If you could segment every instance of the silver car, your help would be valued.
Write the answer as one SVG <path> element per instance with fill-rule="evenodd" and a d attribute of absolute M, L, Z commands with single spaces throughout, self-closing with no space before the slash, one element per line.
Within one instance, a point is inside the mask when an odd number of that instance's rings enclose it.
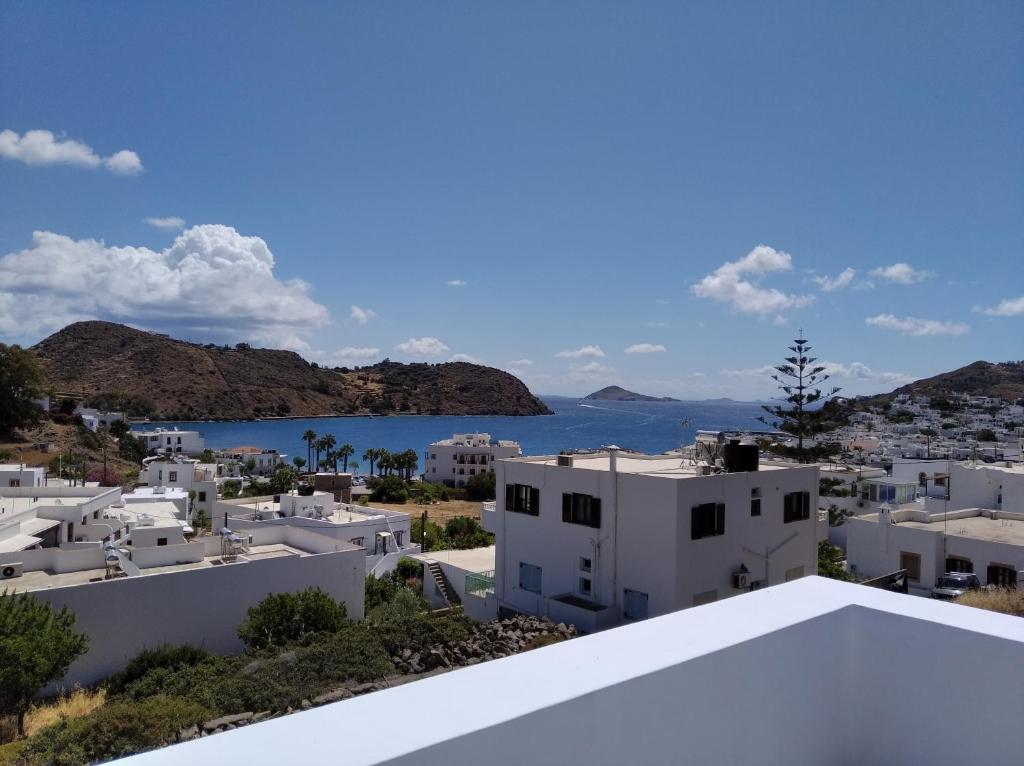
<path fill-rule="evenodd" d="M 980 581 L 976 574 L 951 572 L 940 577 L 931 593 L 932 598 L 947 600 L 951 600 L 963 595 L 970 590 L 976 590 L 981 588 Z"/>

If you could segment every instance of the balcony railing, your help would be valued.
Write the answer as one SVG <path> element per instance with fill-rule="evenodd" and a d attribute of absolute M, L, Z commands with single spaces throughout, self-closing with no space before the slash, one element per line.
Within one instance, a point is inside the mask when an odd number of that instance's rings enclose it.
<path fill-rule="evenodd" d="M 466 574 L 465 579 L 465 593 L 484 598 L 488 598 L 494 596 L 494 570 L 491 570 L 482 572 Z"/>

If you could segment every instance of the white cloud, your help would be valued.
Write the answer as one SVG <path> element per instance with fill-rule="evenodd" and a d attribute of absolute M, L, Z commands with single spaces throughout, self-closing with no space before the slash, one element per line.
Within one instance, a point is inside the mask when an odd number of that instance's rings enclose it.
<path fill-rule="evenodd" d="M 645 354 L 666 352 L 667 348 L 662 344 L 638 343 L 630 346 L 625 349 L 625 353 L 630 354 Z"/>
<path fill-rule="evenodd" d="M 22 337 L 55 330 L 73 320 L 106 319 L 171 332 L 182 329 L 205 338 L 227 341 L 249 340 L 301 350 L 309 347 L 302 338 L 312 329 L 328 322 L 328 309 L 309 298 L 310 286 L 300 280 L 280 281 L 274 274 L 275 260 L 264 239 L 242 235 L 227 225 L 201 225 L 180 233 L 169 248 L 159 251 L 134 246 L 112 247 L 99 240 L 79 240 L 49 232 L 34 232 L 30 247 L 0 258 L 0 328 L 13 326 L 12 334 Z M 27 314 L 46 319 L 25 323 Z"/>
<path fill-rule="evenodd" d="M 480 365 L 485 365 L 486 362 L 469 354 L 457 353 L 451 357 L 450 361 L 455 362 L 462 362 Z"/>
<path fill-rule="evenodd" d="M 895 283 L 907 285 L 917 283 L 935 275 L 932 272 L 924 270 L 918 270 L 903 262 L 899 262 L 889 266 L 877 268 L 869 272 L 870 276 L 881 278 Z"/>
<path fill-rule="evenodd" d="M 736 311 L 765 317 L 776 314 L 776 320 L 781 318 L 780 312 L 804 307 L 814 302 L 814 295 L 791 295 L 774 288 L 765 288 L 758 285 L 758 280 L 765 275 L 773 272 L 788 271 L 792 269 L 792 259 L 789 254 L 764 245 L 759 245 L 740 260 L 727 262 L 692 286 L 691 289 L 695 295 L 731 305 Z"/>
<path fill-rule="evenodd" d="M 453 287 L 463 287 L 467 285 L 466 281 L 458 279 L 447 280 L 446 285 Z"/>
<path fill-rule="evenodd" d="M 579 366 L 572 368 L 575 372 L 587 374 L 602 374 L 612 372 L 614 368 L 600 364 L 601 363 L 595 361 Z"/>
<path fill-rule="evenodd" d="M 343 347 L 327 354 L 320 355 L 324 360 L 337 363 L 355 360 L 362 360 L 378 358 L 382 356 L 380 349 L 373 347 Z"/>
<path fill-rule="evenodd" d="M 143 222 L 160 229 L 165 229 L 169 230 L 180 229 L 184 227 L 186 223 L 185 219 L 175 216 L 167 217 L 146 217 Z"/>
<path fill-rule="evenodd" d="M 448 352 L 450 348 L 436 337 L 423 337 L 421 338 L 412 338 L 397 345 L 394 350 L 412 356 L 439 356 Z"/>
<path fill-rule="evenodd" d="M 104 160 L 104 166 L 111 172 L 117 175 L 135 175 L 143 171 L 143 167 L 140 158 L 135 152 L 128 150 L 121 150 Z"/>
<path fill-rule="evenodd" d="M 970 327 L 966 324 L 941 320 L 923 319 L 912 317 L 899 318 L 891 314 L 880 314 L 865 319 L 866 324 L 884 329 L 897 331 L 906 335 L 917 336 L 959 336 L 969 331 Z"/>
<path fill-rule="evenodd" d="M 522 358 L 524 359 L 512 360 L 509 364 L 516 367 L 529 366 L 534 365 L 534 361 L 527 358 Z"/>
<path fill-rule="evenodd" d="M 377 314 L 371 309 L 366 309 L 353 305 L 350 308 L 350 318 L 363 326 L 373 319 L 377 318 Z"/>
<path fill-rule="evenodd" d="M 856 275 L 856 271 L 851 268 L 846 268 L 835 277 L 821 276 L 816 276 L 811 279 L 821 287 L 824 292 L 832 292 L 844 289 L 851 284 Z"/>
<path fill-rule="evenodd" d="M 121 150 L 106 158 L 101 157 L 88 145 L 83 142 L 65 138 L 58 138 L 50 130 L 30 130 L 21 135 L 9 129 L 0 131 L 0 157 L 17 161 L 32 166 L 63 164 L 94 169 L 104 166 L 111 172 L 120 175 L 135 175 L 143 170 L 142 162 L 135 152 L 128 150 Z"/>
<path fill-rule="evenodd" d="M 1024 295 L 1018 298 L 1001 300 L 995 307 L 987 307 L 975 306 L 974 311 L 992 316 L 1024 316 Z"/>
<path fill-rule="evenodd" d="M 575 350 L 567 350 L 561 351 L 555 354 L 556 357 L 563 358 L 577 359 L 586 358 L 602 358 L 606 356 L 605 352 L 598 345 L 587 345 Z"/>
<path fill-rule="evenodd" d="M 895 385 L 900 385 L 914 381 L 916 377 L 900 372 L 878 371 L 861 362 L 844 363 L 824 360 L 816 363 L 825 368 L 825 372 L 834 378 L 830 383 L 842 383 L 846 381 L 854 381 L 880 383 Z M 774 365 L 768 364 L 756 368 L 740 369 L 725 369 L 718 371 L 721 376 L 737 378 L 762 379 L 774 385 L 769 377 L 777 372 Z"/>

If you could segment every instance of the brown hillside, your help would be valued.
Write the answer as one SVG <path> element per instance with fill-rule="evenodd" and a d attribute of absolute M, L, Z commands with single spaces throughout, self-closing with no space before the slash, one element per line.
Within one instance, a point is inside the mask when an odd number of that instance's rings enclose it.
<path fill-rule="evenodd" d="M 194 344 L 108 322 L 91 321 L 71 324 L 33 347 L 54 390 L 94 397 L 101 396 L 138 413 L 173 419 L 236 418 L 354 414 L 533 415 L 550 412 L 516 377 L 497 369 L 465 363 L 421 364 L 382 363 L 364 368 L 334 370 L 311 365 L 295 352 L 252 348 L 242 343 L 235 347 Z"/>
<path fill-rule="evenodd" d="M 892 394 L 909 393 L 927 395 L 958 393 L 1001 398 L 1010 401 L 1024 397 L 1024 362 L 1012 362 L 992 363 L 984 361 L 977 361 L 964 367 L 926 379 L 919 380 L 895 390 Z"/>

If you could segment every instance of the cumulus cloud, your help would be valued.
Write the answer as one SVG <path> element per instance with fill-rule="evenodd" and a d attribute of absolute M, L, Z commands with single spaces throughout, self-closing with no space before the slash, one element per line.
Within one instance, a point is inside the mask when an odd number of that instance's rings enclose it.
<path fill-rule="evenodd" d="M 362 308 L 353 304 L 350 308 L 350 318 L 363 326 L 373 319 L 377 318 L 377 314 L 371 309 Z"/>
<path fill-rule="evenodd" d="M 586 358 L 602 358 L 606 356 L 605 352 L 598 345 L 587 345 L 575 350 L 566 350 L 556 353 L 555 356 L 561 358 L 579 359 Z"/>
<path fill-rule="evenodd" d="M 850 285 L 856 276 L 856 271 L 851 268 L 846 268 L 835 277 L 821 276 L 816 276 L 812 278 L 815 283 L 817 283 L 824 292 L 832 292 L 844 289 Z"/>
<path fill-rule="evenodd" d="M 449 360 L 453 362 L 462 362 L 480 365 L 485 365 L 486 362 L 478 358 L 468 354 L 462 353 L 455 353 Z"/>
<path fill-rule="evenodd" d="M 275 258 L 262 238 L 242 235 L 231 227 L 219 225 L 194 226 L 178 235 L 171 246 L 161 251 L 132 246 L 114 247 L 93 239 L 76 240 L 53 232 L 35 231 L 29 248 L 0 256 L 0 330 L 11 327 L 10 334 L 22 337 L 55 330 L 72 320 L 103 319 L 169 331 L 184 330 L 222 341 L 244 339 L 301 350 L 308 349 L 304 335 L 328 321 L 328 310 L 310 297 L 310 286 L 301 280 L 280 281 L 274 274 Z M 27 324 L 24 317 L 30 314 L 38 319 Z"/>
<path fill-rule="evenodd" d="M 866 324 L 884 329 L 897 331 L 905 335 L 918 336 L 960 336 L 969 331 L 970 327 L 966 324 L 943 320 L 924 319 L 912 317 L 905 317 L 901 318 L 891 314 L 881 314 L 865 319 Z"/>
<path fill-rule="evenodd" d="M 907 285 L 917 283 L 934 276 L 932 272 L 924 270 L 918 270 L 903 262 L 899 262 L 889 266 L 877 268 L 869 272 L 870 276 L 880 278 L 894 283 Z"/>
<path fill-rule="evenodd" d="M 739 312 L 764 317 L 775 315 L 776 320 L 782 320 L 782 312 L 807 306 L 814 302 L 814 296 L 788 294 L 774 288 L 760 287 L 759 280 L 769 273 L 792 270 L 792 259 L 789 254 L 764 245 L 759 245 L 740 260 L 727 262 L 692 286 L 691 291 L 699 297 L 726 303 Z"/>
<path fill-rule="evenodd" d="M 667 352 L 667 348 L 663 345 L 659 344 L 644 343 L 640 343 L 629 346 L 625 349 L 625 353 L 630 354 L 646 354 Z"/>
<path fill-rule="evenodd" d="M 825 368 L 825 372 L 832 376 L 836 382 L 855 381 L 900 385 L 911 382 L 917 378 L 905 373 L 874 370 L 869 366 L 860 362 L 844 363 L 824 360 L 817 363 Z M 724 369 L 719 371 L 719 375 L 735 378 L 764 379 L 769 380 L 770 376 L 777 373 L 774 365 L 768 364 L 756 368 L 738 369 Z"/>
<path fill-rule="evenodd" d="M 463 287 L 467 285 L 467 282 L 461 279 L 453 279 L 447 281 L 446 284 L 451 287 Z"/>
<path fill-rule="evenodd" d="M 449 347 L 436 337 L 424 337 L 420 338 L 411 338 L 397 345 L 394 349 L 401 353 L 412 356 L 439 356 L 451 351 Z"/>
<path fill-rule="evenodd" d="M 144 219 L 144 222 L 156 228 L 168 230 L 174 230 L 183 228 L 186 223 L 185 219 L 175 216 L 167 217 L 148 217 Z"/>
<path fill-rule="evenodd" d="M 509 364 L 516 367 L 530 366 L 534 365 L 534 360 L 526 358 L 522 358 L 524 359 L 512 360 Z"/>
<path fill-rule="evenodd" d="M 995 306 L 986 307 L 976 306 L 974 311 L 993 316 L 1002 316 L 1006 317 L 1015 316 L 1024 316 L 1024 296 L 1016 298 L 1003 300 Z"/>
<path fill-rule="evenodd" d="M 364 360 L 377 358 L 381 358 L 381 350 L 375 347 L 352 347 L 350 346 L 341 348 L 329 353 L 319 355 L 326 361 L 343 364 L 343 363 L 355 360 Z"/>
<path fill-rule="evenodd" d="M 124 149 L 104 158 L 97 154 L 87 143 L 57 136 L 49 130 L 30 130 L 21 135 L 9 129 L 0 131 L 0 157 L 21 162 L 31 166 L 62 164 L 93 169 L 104 167 L 110 172 L 120 175 L 136 175 L 144 169 L 136 152 Z"/>

